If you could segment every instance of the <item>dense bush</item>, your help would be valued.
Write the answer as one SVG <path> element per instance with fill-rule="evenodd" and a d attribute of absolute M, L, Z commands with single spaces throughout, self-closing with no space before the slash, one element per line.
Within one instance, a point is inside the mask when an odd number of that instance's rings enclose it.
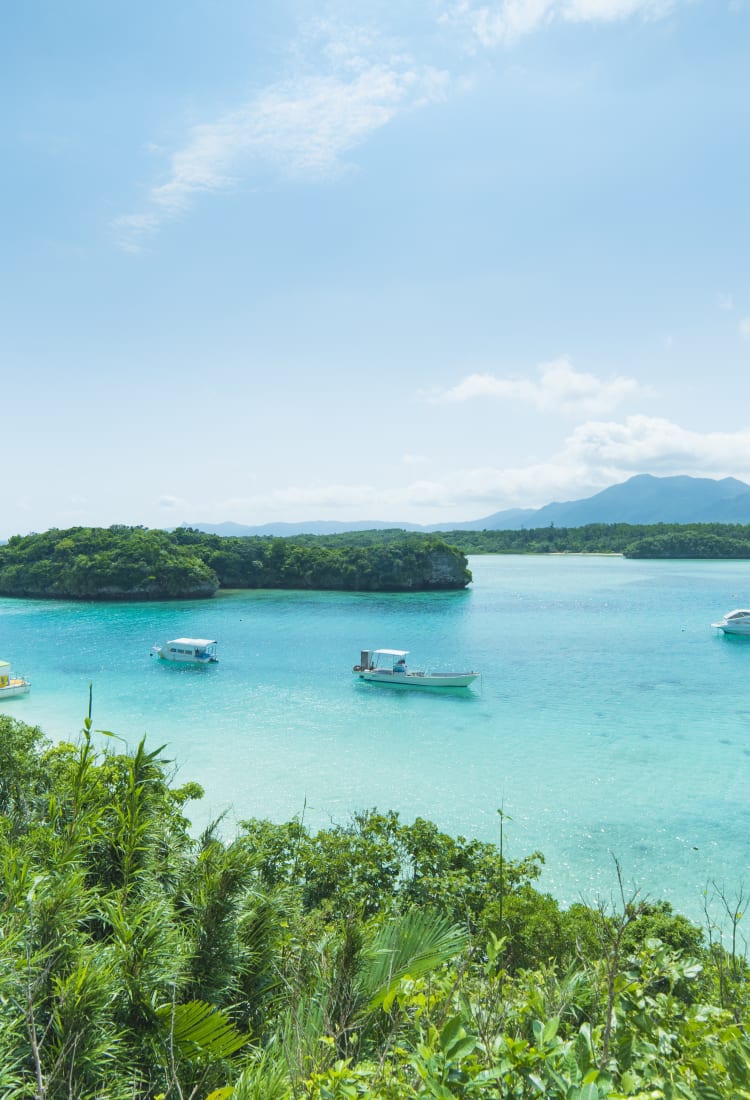
<path fill-rule="evenodd" d="M 49 745 L 40 730 L 0 715 L 0 1093 L 8 1100 L 140 1100 L 194 1098 L 217 1100 L 313 1100 L 507 1097 L 576 1100 L 735 1097 L 750 1096 L 746 962 L 732 948 L 741 914 L 734 910 L 728 951 L 713 924 L 709 938 L 666 906 L 622 896 L 617 908 L 574 906 L 566 911 L 534 888 L 541 857 L 510 861 L 500 846 L 445 835 L 430 821 L 402 822 L 396 813 L 368 812 L 314 833 L 299 822 L 247 821 L 233 839 L 222 838 L 217 825 L 194 838 L 184 811 L 188 800 L 202 796 L 198 785 L 171 786 L 171 765 L 160 749 L 96 750 L 90 719 L 78 744 Z"/>
<path fill-rule="evenodd" d="M 0 546 L 0 593 L 9 596 L 87 599 L 155 599 L 212 596 L 219 584 L 216 573 L 188 548 L 175 544 L 166 532 L 115 526 L 106 529 L 78 527 L 63 531 L 54 529 L 42 534 L 12 537 L 5 546 Z"/>

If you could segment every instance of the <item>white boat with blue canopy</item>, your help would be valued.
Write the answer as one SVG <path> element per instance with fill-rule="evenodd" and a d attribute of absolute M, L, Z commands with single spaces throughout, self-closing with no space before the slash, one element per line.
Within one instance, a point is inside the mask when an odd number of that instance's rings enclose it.
<path fill-rule="evenodd" d="M 474 682 L 480 674 L 474 671 L 460 672 L 424 671 L 410 669 L 405 661 L 409 651 L 390 649 L 361 650 L 360 662 L 353 667 L 354 676 L 363 681 L 403 687 L 430 688 L 465 688 Z"/>
<path fill-rule="evenodd" d="M 161 645 L 154 645 L 151 653 L 157 655 L 160 659 L 172 662 L 205 665 L 219 662 L 216 653 L 216 640 L 184 637 L 168 641 Z"/>

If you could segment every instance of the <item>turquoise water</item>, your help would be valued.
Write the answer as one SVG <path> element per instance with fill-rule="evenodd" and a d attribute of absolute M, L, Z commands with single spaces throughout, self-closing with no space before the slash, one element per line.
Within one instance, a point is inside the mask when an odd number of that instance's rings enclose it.
<path fill-rule="evenodd" d="M 353 810 L 394 808 L 407 820 L 425 815 L 449 832 L 498 841 L 498 808 L 510 816 L 504 835 L 511 858 L 542 850 L 547 860 L 541 884 L 563 902 L 609 898 L 615 883 L 613 856 L 620 860 L 625 882 L 699 920 L 708 884 L 739 888 L 748 871 L 750 751 L 750 641 L 726 638 L 709 626 L 725 610 L 750 603 L 750 566 L 742 562 L 637 562 L 606 556 L 472 557 L 474 584 L 465 592 L 425 595 L 258 592 L 221 593 L 212 601 L 122 605 L 0 600 L 0 655 L 33 680 L 31 695 L 0 704 L 1 710 L 43 728 L 52 739 L 76 737 L 87 711 L 89 682 L 93 683 L 93 725 L 116 733 L 132 745 L 146 732 L 150 745 L 166 744 L 180 782 L 195 778 L 207 793 L 189 812 L 198 829 L 226 810 L 225 829 L 252 815 L 280 821 L 301 813 L 312 827 L 347 820 Z M 355 682 L 350 671 L 364 647 L 408 648 L 411 665 L 480 669 L 481 681 L 464 693 L 413 692 Z M 218 638 L 220 664 L 207 668 L 177 668 L 148 656 L 152 643 L 184 635 Z"/>

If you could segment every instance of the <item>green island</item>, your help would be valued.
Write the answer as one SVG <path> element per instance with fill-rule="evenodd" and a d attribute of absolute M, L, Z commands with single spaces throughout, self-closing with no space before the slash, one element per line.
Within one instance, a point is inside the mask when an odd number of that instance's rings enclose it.
<path fill-rule="evenodd" d="M 545 528 L 511 531 L 447 531 L 428 534 L 392 529 L 329 535 L 264 536 L 221 536 L 183 527 L 168 531 L 118 525 L 107 528 L 78 527 L 10 538 L 0 549 L 0 596 L 99 600 L 201 598 L 213 596 L 218 589 L 299 589 L 400 592 L 463 589 L 472 581 L 466 554 L 618 553 L 630 558 L 750 559 L 750 524 L 671 524 L 639 525 L 616 523 L 569 528 Z"/>
<path fill-rule="evenodd" d="M 305 589 L 363 591 L 429 591 L 465 588 L 472 581 L 464 553 L 438 536 L 394 530 L 325 536 L 271 537 L 221 537 L 186 528 L 167 531 L 117 525 L 105 529 L 81 527 L 13 537 L 0 549 L 0 596 L 97 600 L 151 600 L 212 597 L 218 589 Z"/>
<path fill-rule="evenodd" d="M 441 537 L 467 554 L 617 553 L 629 558 L 678 559 L 735 559 L 750 558 L 750 525 L 710 523 L 641 525 L 622 523 L 597 523 L 580 527 L 562 528 L 551 526 L 536 529 L 463 531 L 459 530 L 441 532 Z"/>
<path fill-rule="evenodd" d="M 89 716 L 76 743 L 49 744 L 40 729 L 0 715 L 0 1092 L 6 1100 L 417 1100 L 496 1098 L 571 1100 L 717 1100 L 750 1096 L 750 972 L 741 949 L 742 898 L 716 891 L 723 926 L 707 906 L 705 931 L 670 909 L 626 890 L 615 861 L 613 898 L 563 908 L 535 886 L 544 860 L 539 853 L 512 860 L 505 849 L 512 824 L 499 811 L 497 844 L 446 835 L 433 823 L 373 809 L 314 832 L 299 818 L 280 824 L 255 818 L 241 823 L 232 839 L 222 838 L 219 820 L 194 837 L 185 809 L 203 794 L 198 784 L 173 785 L 174 763 L 144 741 L 129 750 L 113 736 L 100 747 Z"/>

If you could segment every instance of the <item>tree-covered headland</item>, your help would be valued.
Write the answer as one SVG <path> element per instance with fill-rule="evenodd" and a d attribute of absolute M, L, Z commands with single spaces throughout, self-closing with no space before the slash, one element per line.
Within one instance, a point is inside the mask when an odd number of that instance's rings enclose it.
<path fill-rule="evenodd" d="M 712 924 L 706 934 L 663 904 L 649 903 L 623 889 L 612 903 L 562 907 L 535 887 L 543 857 L 509 858 L 502 839 L 512 827 L 500 813 L 496 845 L 447 835 L 426 819 L 405 824 L 396 813 L 369 811 L 315 833 L 297 819 L 281 824 L 252 818 L 225 840 L 218 823 L 193 837 L 186 809 L 202 792 L 196 784 L 173 785 L 164 750 L 99 738 L 88 718 L 78 743 L 50 745 L 39 729 L 0 715 L 0 1094 L 7 1100 L 395 1100 L 505 1098 L 520 1100 L 709 1100 L 750 1097 L 749 974 L 738 940 L 741 903 L 722 898 L 729 922 L 724 943 Z"/>
<path fill-rule="evenodd" d="M 181 527 L 171 532 L 114 525 L 106 529 L 81 527 L 11 538 L 0 549 L 0 596 L 81 599 L 163 599 L 208 597 L 221 588 L 259 588 L 364 591 L 422 591 L 464 588 L 472 581 L 464 553 L 438 536 L 391 531 L 288 538 L 266 537 L 221 537 Z"/>

